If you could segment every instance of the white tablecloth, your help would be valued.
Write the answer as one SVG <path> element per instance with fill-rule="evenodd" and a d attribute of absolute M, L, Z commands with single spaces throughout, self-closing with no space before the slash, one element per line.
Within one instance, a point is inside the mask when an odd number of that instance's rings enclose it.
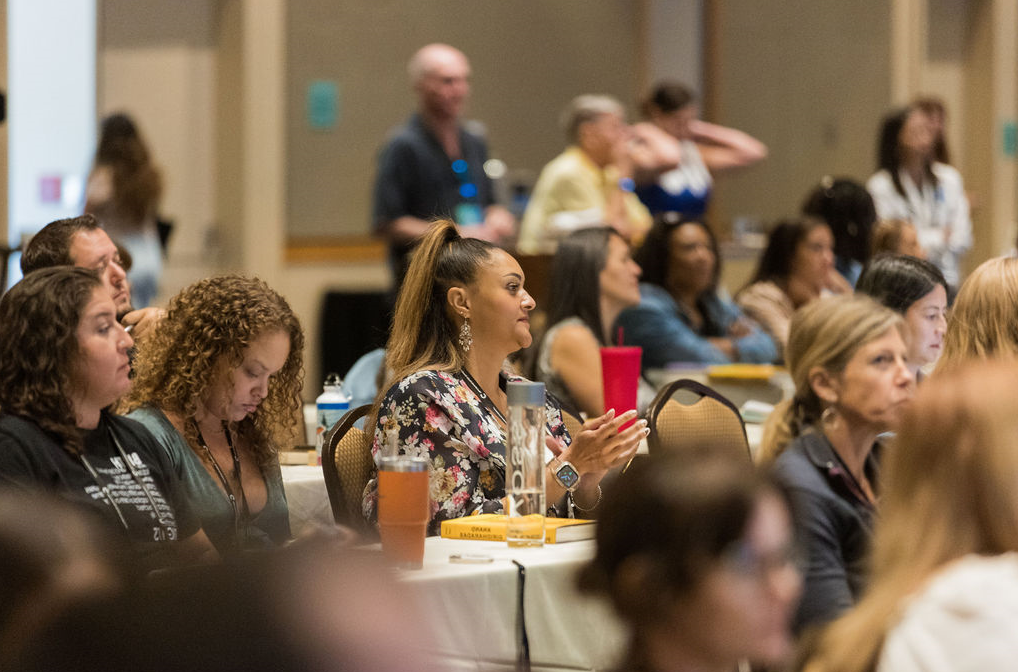
<path fill-rule="evenodd" d="M 623 627 L 604 601 L 579 594 L 575 587 L 576 572 L 594 553 L 594 542 L 589 540 L 534 548 L 510 548 L 503 542 L 464 541 L 430 537 L 426 543 L 424 569 L 399 572 L 399 578 L 416 598 L 426 620 L 435 632 L 428 653 L 442 670 L 514 670 L 517 653 L 516 634 L 518 570 L 511 560 L 517 560 L 526 567 L 525 592 L 525 612 L 533 670 L 610 670 L 616 667 L 628 640 Z M 486 564 L 464 564 L 449 562 L 451 554 L 483 554 L 494 560 Z"/>
<path fill-rule="evenodd" d="M 283 465 L 281 469 L 289 513 L 291 532 L 296 538 L 321 526 L 330 527 L 335 524 L 325 484 L 321 466 Z"/>

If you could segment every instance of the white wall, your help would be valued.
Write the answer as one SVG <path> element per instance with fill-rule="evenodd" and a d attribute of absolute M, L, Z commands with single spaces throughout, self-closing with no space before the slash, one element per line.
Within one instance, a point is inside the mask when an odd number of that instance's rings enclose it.
<path fill-rule="evenodd" d="M 649 86 L 661 79 L 677 80 L 684 83 L 697 93 L 701 101 L 703 96 L 703 0 L 648 0 L 646 22 L 647 42 L 645 46 L 648 56 L 646 79 Z"/>
<path fill-rule="evenodd" d="M 95 3 L 89 0 L 7 0 L 8 22 L 9 204 L 9 240 L 14 244 L 20 242 L 22 234 L 33 233 L 52 220 L 79 214 L 83 205 L 82 191 L 94 148 L 96 128 L 95 107 L 96 36 Z M 51 204 L 40 201 L 40 179 L 44 176 L 60 177 L 63 184 L 63 202 Z"/>
<path fill-rule="evenodd" d="M 114 112 L 126 112 L 136 121 L 156 163 L 164 173 L 165 190 L 160 209 L 163 216 L 174 221 L 175 227 L 170 243 L 170 263 L 165 264 L 158 303 L 163 303 L 181 288 L 220 269 L 220 237 L 215 218 L 215 204 L 218 182 L 214 169 L 215 134 L 214 125 L 216 0 L 188 0 L 184 2 L 163 2 L 159 0 L 100 0 L 98 9 L 101 49 L 99 58 L 98 109 L 101 117 Z"/>

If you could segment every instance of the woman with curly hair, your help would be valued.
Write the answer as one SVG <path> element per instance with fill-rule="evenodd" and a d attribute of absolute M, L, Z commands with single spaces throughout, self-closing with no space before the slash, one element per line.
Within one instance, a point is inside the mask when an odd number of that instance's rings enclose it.
<path fill-rule="evenodd" d="M 110 414 L 108 409 L 130 387 L 128 350 L 134 345 L 131 337 L 116 320 L 114 302 L 94 271 L 61 265 L 31 272 L 0 300 L 0 485 L 53 492 L 98 516 L 130 542 L 143 566 L 149 568 L 195 559 L 212 549 L 180 484 L 180 474 L 161 451 L 151 435 L 139 423 Z"/>
<path fill-rule="evenodd" d="M 303 333 L 298 320 L 284 298 L 259 279 L 230 275 L 202 280 L 185 289 L 173 298 L 158 331 L 143 340 L 136 359 L 134 388 L 121 405 L 152 432 L 175 466 L 183 470 L 185 487 L 207 533 L 221 553 L 277 545 L 290 539 L 287 508 L 276 451 L 289 437 L 301 409 Z"/>

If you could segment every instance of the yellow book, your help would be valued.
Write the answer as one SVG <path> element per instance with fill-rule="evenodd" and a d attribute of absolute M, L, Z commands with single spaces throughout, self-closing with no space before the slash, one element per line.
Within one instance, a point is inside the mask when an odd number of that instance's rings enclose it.
<path fill-rule="evenodd" d="M 755 381 L 767 381 L 777 372 L 778 367 L 767 364 L 753 364 L 737 363 L 735 364 L 714 365 L 707 368 L 708 377 L 714 380 Z"/>
<path fill-rule="evenodd" d="M 506 541 L 508 522 L 508 517 L 503 514 L 480 514 L 441 521 L 441 534 L 442 538 L 496 541 Z M 595 531 L 595 521 L 586 519 L 555 518 L 547 517 L 545 521 L 545 543 L 561 543 L 593 538 Z"/>

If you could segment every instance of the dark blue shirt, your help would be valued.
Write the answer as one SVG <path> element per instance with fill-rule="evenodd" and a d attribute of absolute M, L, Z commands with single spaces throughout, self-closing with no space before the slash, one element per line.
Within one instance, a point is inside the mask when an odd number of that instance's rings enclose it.
<path fill-rule="evenodd" d="M 419 114 L 413 114 L 406 124 L 397 129 L 380 153 L 374 189 L 373 216 L 373 230 L 379 234 L 393 220 L 406 215 L 426 220 L 443 218 L 456 219 L 456 208 L 462 203 L 474 204 L 482 210 L 494 202 L 491 182 L 482 168 L 489 155 L 484 138 L 461 127 L 459 133 L 460 152 L 467 165 L 465 173 L 457 174 L 453 169 L 453 158 L 448 156 L 438 140 L 425 125 Z M 390 258 L 399 283 L 404 273 L 412 243 L 390 241 Z M 474 185 L 477 193 L 473 196 L 461 195 L 461 187 L 468 183 Z"/>
<path fill-rule="evenodd" d="M 863 592 L 868 574 L 868 561 L 876 512 L 826 437 L 811 429 L 793 441 L 775 461 L 774 470 L 777 477 L 792 493 L 796 505 L 795 522 L 798 533 L 805 545 L 807 554 L 803 595 L 793 625 L 797 633 L 807 626 L 822 625 L 835 619 L 854 605 Z M 875 447 L 865 463 L 866 474 L 873 488 L 877 489 L 878 471 L 878 451 Z"/>

